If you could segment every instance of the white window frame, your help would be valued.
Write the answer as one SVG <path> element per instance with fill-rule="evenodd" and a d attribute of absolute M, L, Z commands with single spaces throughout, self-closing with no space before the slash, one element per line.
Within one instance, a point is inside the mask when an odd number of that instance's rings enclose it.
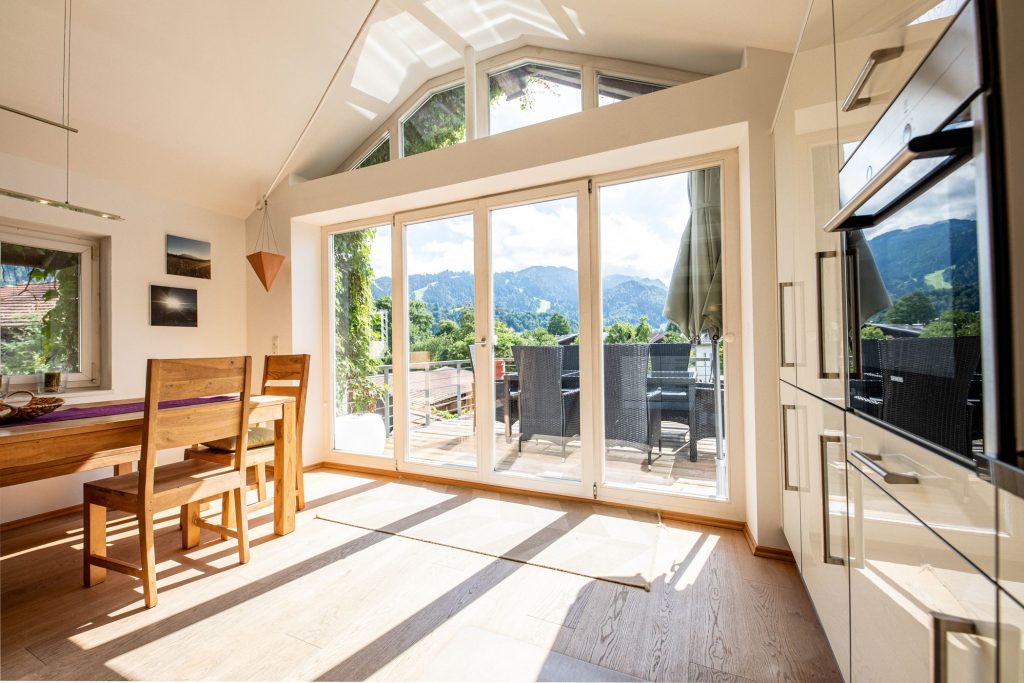
<path fill-rule="evenodd" d="M 391 145 L 390 131 L 386 131 L 381 135 L 376 137 L 363 154 L 353 163 L 349 165 L 348 170 L 357 170 L 363 162 L 385 143 L 389 144 L 389 160 L 394 157 L 390 157 Z"/>
<path fill-rule="evenodd" d="M 583 64 L 578 62 L 562 61 L 540 57 L 525 56 L 511 61 L 503 61 L 500 66 L 484 69 L 479 69 L 480 73 L 478 88 L 482 98 L 479 104 L 477 128 L 484 135 L 491 135 L 491 129 L 489 90 L 489 81 L 491 77 L 497 74 L 531 64 L 554 67 L 579 72 L 581 84 L 580 105 L 580 112 L 587 109 L 588 93 L 588 76 Z M 571 115 L 579 112 L 571 112 L 545 121 L 519 126 L 510 130 L 516 130 Z M 506 55 L 500 57 L 505 60 Z"/>
<path fill-rule="evenodd" d="M 103 374 L 101 366 L 100 319 L 100 241 L 48 233 L 4 224 L 0 224 L 0 250 L 4 241 L 28 246 L 52 249 L 79 254 L 81 259 L 79 313 L 79 372 L 68 373 L 68 388 L 99 388 Z M 32 374 L 11 376 L 10 391 L 26 389 L 35 390 L 36 377 Z"/>
<path fill-rule="evenodd" d="M 454 81 L 446 80 L 450 77 L 445 76 L 442 84 L 435 84 L 436 79 L 429 81 L 421 91 L 418 98 L 413 101 L 413 105 L 404 109 L 402 114 L 396 119 L 397 127 L 398 157 L 392 156 L 392 158 L 405 158 L 404 141 L 404 125 L 409 118 L 416 114 L 421 107 L 435 95 L 461 86 L 465 87 L 465 82 L 462 78 Z M 465 109 L 465 115 L 468 141 L 468 128 L 469 110 Z"/>

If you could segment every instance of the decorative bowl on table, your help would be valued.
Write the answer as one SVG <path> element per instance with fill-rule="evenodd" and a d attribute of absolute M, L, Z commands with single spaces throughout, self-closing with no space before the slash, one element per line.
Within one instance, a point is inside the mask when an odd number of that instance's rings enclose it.
<path fill-rule="evenodd" d="M 31 420 L 54 411 L 64 404 L 64 399 L 53 397 L 40 397 L 29 391 L 17 391 L 5 396 L 4 402 L 0 402 L 0 423 Z M 12 397 L 26 394 L 29 399 L 25 402 L 11 402 Z"/>

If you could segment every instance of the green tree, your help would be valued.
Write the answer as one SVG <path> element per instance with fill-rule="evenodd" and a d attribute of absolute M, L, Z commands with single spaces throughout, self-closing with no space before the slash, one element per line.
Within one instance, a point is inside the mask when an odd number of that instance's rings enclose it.
<path fill-rule="evenodd" d="M 605 329 L 606 334 L 604 342 L 607 344 L 629 344 L 634 343 L 635 328 L 627 323 L 617 322 Z"/>
<path fill-rule="evenodd" d="M 865 325 L 861 331 L 861 338 L 864 340 L 883 340 L 887 337 L 880 328 L 872 325 Z"/>
<path fill-rule="evenodd" d="M 408 313 L 409 323 L 410 342 L 414 344 L 419 341 L 432 337 L 435 319 L 433 315 L 422 301 L 413 299 L 409 301 Z"/>
<path fill-rule="evenodd" d="M 647 316 L 641 316 L 639 321 L 634 330 L 634 337 L 635 343 L 649 343 L 653 332 L 651 325 L 649 324 Z"/>
<path fill-rule="evenodd" d="M 383 396 L 385 388 L 374 381 L 378 362 L 371 354 L 372 326 L 375 309 L 372 294 L 373 270 L 370 258 L 370 251 L 376 232 L 374 228 L 334 236 L 335 342 L 336 347 L 335 370 L 339 395 L 335 398 L 339 408 L 347 407 L 356 412 L 368 412 L 376 409 L 377 401 Z"/>
<path fill-rule="evenodd" d="M 403 133 L 404 155 L 409 156 L 423 152 L 460 143 L 465 139 L 465 93 L 464 86 L 460 85 L 434 94 L 403 122 Z"/>
<path fill-rule="evenodd" d="M 980 313 L 956 310 L 946 310 L 937 319 L 925 326 L 920 337 L 948 337 L 981 336 L 981 320 Z"/>
<path fill-rule="evenodd" d="M 936 316 L 935 308 L 927 295 L 919 291 L 914 291 L 896 300 L 886 312 L 885 321 L 892 324 L 916 324 L 927 323 L 933 320 Z"/>
<path fill-rule="evenodd" d="M 547 325 L 547 331 L 551 334 L 557 336 L 563 336 L 571 333 L 570 322 L 567 317 L 560 313 L 555 312 L 550 315 Z"/>
<path fill-rule="evenodd" d="M 682 333 L 679 327 L 675 323 L 669 322 L 666 329 L 665 335 L 663 339 L 663 343 L 682 343 L 687 341 L 687 339 Z"/>

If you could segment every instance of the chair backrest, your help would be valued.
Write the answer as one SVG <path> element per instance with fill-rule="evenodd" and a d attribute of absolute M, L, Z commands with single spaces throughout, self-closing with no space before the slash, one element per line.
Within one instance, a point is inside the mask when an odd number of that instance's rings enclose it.
<path fill-rule="evenodd" d="M 301 463 L 301 449 L 308 384 L 310 358 L 310 354 L 295 354 L 293 355 L 269 355 L 265 357 L 261 390 L 262 395 L 290 396 L 296 399 L 296 425 L 295 429 L 297 461 Z"/>
<path fill-rule="evenodd" d="M 562 404 L 562 381 L 564 348 L 560 346 L 513 346 L 512 350 L 518 371 L 520 395 L 519 403 L 520 419 L 526 423 L 536 420 L 544 421 L 552 419 L 558 421 L 563 411 Z"/>
<path fill-rule="evenodd" d="M 970 454 L 970 414 L 968 403 L 970 388 L 981 359 L 980 337 L 932 337 L 928 338 L 901 338 L 879 341 L 879 356 L 882 378 L 882 420 L 959 453 Z"/>
<path fill-rule="evenodd" d="M 156 457 L 159 450 L 187 446 L 196 443 L 236 436 L 238 445 L 235 469 L 244 474 L 251 387 L 251 356 L 237 357 L 181 359 L 152 359 L 148 360 L 139 482 L 139 498 L 146 501 L 152 498 Z M 237 394 L 239 399 L 204 402 L 204 398 Z M 174 407 L 160 404 L 169 401 L 188 402 Z"/>
<path fill-rule="evenodd" d="M 562 346 L 563 350 L 563 372 L 580 372 L 580 361 L 579 346 L 574 344 L 567 344 Z"/>
<path fill-rule="evenodd" d="M 681 373 L 689 370 L 691 343 L 657 343 L 649 345 L 650 356 L 652 369 L 654 373 L 667 372 Z"/>
<path fill-rule="evenodd" d="M 646 436 L 647 420 L 647 370 L 649 359 L 649 344 L 606 344 L 603 348 L 604 358 L 605 418 L 606 434 L 610 439 L 621 431 L 617 426 L 621 423 L 631 423 L 642 426 L 642 431 Z"/>

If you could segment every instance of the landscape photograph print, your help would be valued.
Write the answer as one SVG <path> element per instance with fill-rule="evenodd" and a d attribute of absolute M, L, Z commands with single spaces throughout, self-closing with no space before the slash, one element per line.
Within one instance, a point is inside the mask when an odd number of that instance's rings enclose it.
<path fill-rule="evenodd" d="M 166 251 L 167 274 L 206 279 L 211 279 L 211 246 L 209 242 L 168 234 L 167 238 Z"/>
<path fill-rule="evenodd" d="M 151 326 L 198 327 L 197 290 L 172 287 L 151 285 L 150 290 Z"/>

